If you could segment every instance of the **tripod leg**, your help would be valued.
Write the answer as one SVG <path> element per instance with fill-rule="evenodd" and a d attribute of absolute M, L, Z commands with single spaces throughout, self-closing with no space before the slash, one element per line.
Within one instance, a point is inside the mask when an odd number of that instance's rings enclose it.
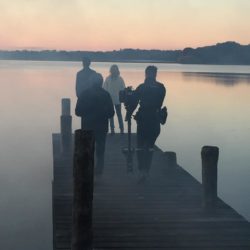
<path fill-rule="evenodd" d="M 133 172 L 133 156 L 134 150 L 132 149 L 131 140 L 131 116 L 129 116 L 127 120 L 128 124 L 128 148 L 126 156 L 127 160 L 127 172 Z"/>

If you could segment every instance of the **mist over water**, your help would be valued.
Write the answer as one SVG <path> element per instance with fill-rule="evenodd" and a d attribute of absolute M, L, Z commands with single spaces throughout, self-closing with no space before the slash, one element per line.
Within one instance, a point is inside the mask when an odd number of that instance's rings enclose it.
<path fill-rule="evenodd" d="M 1 218 L 0 231 L 0 243 L 1 249 L 13 250 L 18 249 L 30 249 L 47 250 L 52 249 L 52 218 L 51 191 L 52 169 L 52 144 L 51 134 L 59 131 L 60 104 L 63 97 L 69 97 L 72 101 L 71 109 L 73 114 L 76 101 L 75 94 L 75 76 L 77 71 L 81 69 L 81 63 L 71 62 L 42 62 L 0 61 L 0 82 L 1 86 L 0 101 L 1 120 L 0 125 L 0 207 Z M 167 89 L 166 102 L 169 112 L 167 124 L 163 128 L 156 144 L 165 151 L 176 151 L 178 163 L 199 180 L 201 180 L 201 159 L 200 155 L 201 147 L 205 145 L 215 145 L 220 148 L 218 181 L 219 196 L 250 221 L 250 199 L 248 193 L 250 186 L 250 156 L 249 152 L 250 144 L 250 118 L 249 114 L 250 104 L 250 66 L 220 66 L 198 65 L 156 64 L 159 69 L 158 80 L 164 83 Z M 118 63 L 119 68 L 127 86 L 135 87 L 144 81 L 144 69 L 148 64 Z M 92 68 L 107 77 L 111 63 L 93 63 Z M 80 120 L 73 115 L 73 129 L 80 128 Z M 116 128 L 118 128 L 117 121 L 115 117 Z M 135 131 L 135 122 L 132 129 Z"/>

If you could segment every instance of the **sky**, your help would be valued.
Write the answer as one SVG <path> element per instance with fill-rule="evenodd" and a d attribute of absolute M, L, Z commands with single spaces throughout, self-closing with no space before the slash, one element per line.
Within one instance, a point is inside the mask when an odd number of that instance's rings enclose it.
<path fill-rule="evenodd" d="M 234 41 L 244 44 L 250 44 L 250 0 L 125 0 L 4 0 L 0 0 L 0 13 L 1 17 L 0 28 L 0 49 L 25 49 L 90 50 L 94 51 L 103 50 L 117 50 L 125 48 L 154 49 L 182 49 L 186 47 L 196 47 L 215 44 L 219 42 Z"/>

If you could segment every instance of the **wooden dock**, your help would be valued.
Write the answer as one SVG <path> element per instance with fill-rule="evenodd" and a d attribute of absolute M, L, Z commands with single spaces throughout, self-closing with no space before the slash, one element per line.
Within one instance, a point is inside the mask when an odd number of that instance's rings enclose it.
<path fill-rule="evenodd" d="M 118 134 L 114 136 L 108 135 L 106 147 L 106 159 L 105 172 L 102 179 L 95 181 L 93 207 L 93 217 L 94 249 L 114 249 L 123 250 L 127 249 L 142 250 L 173 249 L 230 250 L 250 250 L 250 223 L 224 202 L 218 198 L 216 213 L 208 215 L 201 206 L 202 190 L 202 185 L 197 181 L 180 166 L 172 167 L 168 166 L 163 153 L 159 148 L 155 149 L 152 167 L 149 181 L 144 184 L 138 184 L 138 178 L 136 168 L 136 157 L 134 157 L 135 169 L 134 174 L 127 174 L 126 169 L 126 162 L 122 150 L 127 141 L 127 136 Z M 72 200 L 72 154 L 62 154 L 60 148 L 60 134 L 53 134 L 54 173 L 53 186 L 53 228 L 54 250 L 69 250 L 71 242 Z"/>

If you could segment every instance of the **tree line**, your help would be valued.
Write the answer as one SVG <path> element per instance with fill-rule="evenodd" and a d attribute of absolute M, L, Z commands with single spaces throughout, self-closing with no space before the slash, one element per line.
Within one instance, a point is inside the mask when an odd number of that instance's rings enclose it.
<path fill-rule="evenodd" d="M 125 62 L 160 62 L 171 63 L 194 64 L 235 64 L 250 65 L 250 45 L 244 45 L 234 42 L 225 42 L 210 46 L 195 48 L 186 48 L 182 50 L 152 50 L 130 49 L 123 49 L 111 51 L 70 51 L 46 50 L 36 51 L 26 50 L 6 51 L 0 50 L 0 59 L 5 60 L 28 60 L 61 61 L 80 61 L 84 55 L 95 61 L 103 62 L 101 61 L 112 62 L 118 61 Z"/>

